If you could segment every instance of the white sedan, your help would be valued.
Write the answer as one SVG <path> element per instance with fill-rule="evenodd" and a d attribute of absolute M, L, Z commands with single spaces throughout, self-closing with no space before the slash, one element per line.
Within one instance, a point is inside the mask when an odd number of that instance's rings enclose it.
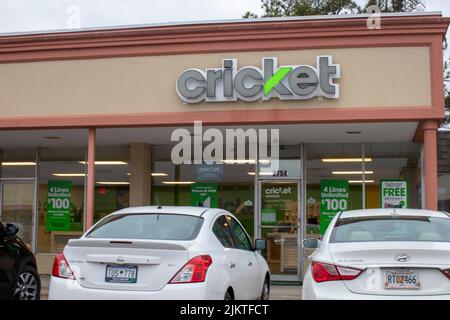
<path fill-rule="evenodd" d="M 305 275 L 302 292 L 302 299 L 450 299 L 450 218 L 448 213 L 424 210 L 402 209 L 372 209 L 348 211 L 337 214 L 331 222 L 321 242 L 315 239 L 305 239 L 303 245 L 307 248 L 318 247 L 311 256 L 312 262 Z"/>
<path fill-rule="evenodd" d="M 215 299 L 223 300 L 244 299 L 269 299 L 270 275 L 267 263 L 258 251 L 266 248 L 266 241 L 257 239 L 253 245 L 246 231 L 233 215 L 223 210 L 194 207 L 164 207 L 127 208 L 113 213 L 98 222 L 79 239 L 70 240 L 62 253 L 56 256 L 53 267 L 49 291 L 49 299 Z"/>

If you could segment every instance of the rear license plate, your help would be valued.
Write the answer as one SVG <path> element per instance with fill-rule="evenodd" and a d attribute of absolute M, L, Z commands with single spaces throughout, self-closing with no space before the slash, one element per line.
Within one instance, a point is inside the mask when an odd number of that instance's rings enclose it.
<path fill-rule="evenodd" d="M 136 266 L 123 266 L 111 265 L 107 265 L 106 267 L 105 282 L 118 283 L 136 283 L 137 281 L 137 275 L 138 267 Z"/>
<path fill-rule="evenodd" d="M 419 277 L 419 273 L 413 271 L 397 270 L 385 270 L 385 280 L 384 284 L 386 289 L 420 289 L 421 284 Z"/>

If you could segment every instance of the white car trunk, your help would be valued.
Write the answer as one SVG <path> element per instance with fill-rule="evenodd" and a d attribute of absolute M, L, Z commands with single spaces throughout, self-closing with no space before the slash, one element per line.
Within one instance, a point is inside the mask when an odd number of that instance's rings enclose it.
<path fill-rule="evenodd" d="M 360 268 L 365 270 L 360 276 L 353 280 L 343 281 L 350 291 L 361 294 L 404 295 L 411 295 L 450 294 L 450 280 L 438 269 L 445 269 L 450 268 L 450 244 L 443 242 L 397 242 L 365 242 L 329 243 L 329 252 L 335 264 L 345 266 Z M 409 272 L 415 275 L 420 283 L 419 288 L 386 288 L 386 277 L 391 271 L 400 273 Z M 400 255 L 408 255 L 410 259 L 403 262 L 399 262 L 394 259 Z"/>
<path fill-rule="evenodd" d="M 134 240 L 102 239 L 80 239 L 78 240 L 71 240 L 64 250 L 64 254 L 80 285 L 84 287 L 102 289 L 136 290 L 157 291 L 161 290 L 172 278 L 188 261 L 188 250 L 193 241 Z M 106 282 L 106 270 L 107 266 L 128 266 L 137 267 L 137 276 L 136 283 L 126 283 Z"/>

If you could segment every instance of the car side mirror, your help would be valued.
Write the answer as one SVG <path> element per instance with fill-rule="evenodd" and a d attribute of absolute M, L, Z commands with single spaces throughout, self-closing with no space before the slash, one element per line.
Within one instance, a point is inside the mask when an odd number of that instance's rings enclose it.
<path fill-rule="evenodd" d="M 5 236 L 10 237 L 8 236 L 13 236 L 17 234 L 19 230 L 19 227 L 13 224 L 9 223 L 6 224 L 5 232 Z"/>
<path fill-rule="evenodd" d="M 258 251 L 262 251 L 266 249 L 267 247 L 267 241 L 263 239 L 256 239 L 255 242 L 255 250 Z"/>
<path fill-rule="evenodd" d="M 307 249 L 315 249 L 319 247 L 321 242 L 319 239 L 313 238 L 307 238 L 302 241 L 303 247 Z"/>

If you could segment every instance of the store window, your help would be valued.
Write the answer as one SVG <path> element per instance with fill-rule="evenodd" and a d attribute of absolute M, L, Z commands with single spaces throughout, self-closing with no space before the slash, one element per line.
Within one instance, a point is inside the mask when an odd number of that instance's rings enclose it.
<path fill-rule="evenodd" d="M 441 128 L 438 132 L 438 208 L 443 211 L 450 212 L 450 130 L 447 128 Z"/>
<path fill-rule="evenodd" d="M 0 169 L 2 178 L 35 178 L 36 156 L 36 148 L 22 148 L 12 149 L 6 148 L 8 149 L 0 149 L 0 153 L 1 165 Z"/>
<path fill-rule="evenodd" d="M 420 156 L 420 144 L 409 142 L 394 142 L 390 143 L 387 142 L 383 143 L 368 143 L 364 145 L 366 158 L 372 160 L 367 162 L 366 169 L 372 173 L 366 175 L 366 208 L 399 208 L 403 207 L 419 209 L 422 207 L 421 202 L 421 179 Z M 399 188 L 394 191 L 395 186 Z M 404 193 L 404 197 L 400 196 Z"/>
<path fill-rule="evenodd" d="M 450 174 L 440 174 L 438 178 L 438 186 L 439 184 L 438 193 L 438 209 L 442 211 L 450 212 Z"/>
<path fill-rule="evenodd" d="M 85 161 L 86 147 L 50 147 L 48 148 L 40 148 L 38 206 L 37 252 L 42 253 L 57 253 L 62 251 L 69 239 L 77 238 L 81 236 L 83 232 L 85 195 L 84 191 L 85 187 L 86 172 Z"/>
<path fill-rule="evenodd" d="M 420 191 L 420 145 L 412 142 L 382 142 L 384 143 L 346 144 L 307 144 L 306 178 L 307 183 L 306 204 L 306 237 L 321 237 L 331 219 L 335 213 L 343 209 L 352 210 L 367 208 L 421 208 Z"/>
<path fill-rule="evenodd" d="M 420 193 L 421 178 L 420 163 L 420 145 L 415 143 L 407 142 L 348 144 L 307 144 L 306 149 L 307 156 L 306 167 L 306 179 L 307 183 L 306 198 L 306 211 L 305 238 L 321 238 L 329 223 L 336 213 L 344 209 L 352 210 L 367 208 L 421 208 Z M 306 270 L 312 250 L 305 249 L 303 255 L 303 270 Z"/>
<path fill-rule="evenodd" d="M 97 146 L 96 150 L 95 173 L 94 214 L 94 223 L 111 213 L 118 210 L 129 207 L 129 193 L 130 177 L 129 154 L 129 149 L 128 145 L 123 145 L 119 146 Z"/>
<path fill-rule="evenodd" d="M 32 248 L 33 230 L 33 222 L 34 200 L 35 186 L 36 164 L 36 148 L 5 148 L 0 150 L 0 193 L 1 201 L 0 220 L 4 223 L 15 223 L 19 228 L 18 234 L 29 247 Z"/>

